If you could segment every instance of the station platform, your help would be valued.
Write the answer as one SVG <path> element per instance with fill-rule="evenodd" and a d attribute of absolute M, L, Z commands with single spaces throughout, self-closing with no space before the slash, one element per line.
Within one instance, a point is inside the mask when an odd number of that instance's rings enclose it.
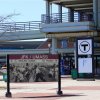
<path fill-rule="evenodd" d="M 68 77 L 63 77 L 61 80 L 62 84 L 61 87 L 62 85 L 62 90 L 63 94 L 59 96 L 58 94 L 57 96 L 57 90 L 58 92 L 57 86 L 58 88 L 58 82 L 39 82 L 23 83 L 10 83 L 11 88 L 12 98 L 9 98 L 5 97 L 6 89 L 6 85 L 8 84 L 1 79 L 0 84 L 0 100 L 14 100 L 12 99 L 17 100 L 95 100 L 93 99 L 98 100 L 100 100 L 100 94 L 99 96 L 100 90 L 100 80 L 98 79 L 97 79 L 94 81 L 80 81 L 74 80 Z M 1 78 L 3 77 L 1 76 L 0 76 Z"/>

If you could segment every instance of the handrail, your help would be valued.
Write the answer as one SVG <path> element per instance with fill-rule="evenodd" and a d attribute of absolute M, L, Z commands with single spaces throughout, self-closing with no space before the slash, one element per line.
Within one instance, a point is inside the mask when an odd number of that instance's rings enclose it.
<path fill-rule="evenodd" d="M 77 12 L 74 12 L 74 15 L 72 14 L 72 15 L 68 12 L 67 13 L 62 13 L 61 15 L 60 13 L 53 13 L 53 14 L 50 14 L 50 16 L 46 15 L 46 14 L 42 14 L 42 16 L 41 16 L 41 21 L 42 21 L 42 23 L 62 23 L 62 22 L 80 22 L 80 21 L 93 21 L 93 16 L 91 16 L 91 19 L 90 16 L 87 13 L 81 14 L 81 16 L 79 16 L 79 14 Z M 71 18 L 73 18 L 71 19 Z M 72 20 L 72 19 L 74 19 Z"/>
<path fill-rule="evenodd" d="M 0 23 L 0 32 L 12 32 L 25 31 L 35 30 L 39 30 L 41 27 L 40 28 L 41 24 L 40 26 L 41 22 L 42 21 L 30 21 L 28 22 L 18 22 L 4 23 Z"/>

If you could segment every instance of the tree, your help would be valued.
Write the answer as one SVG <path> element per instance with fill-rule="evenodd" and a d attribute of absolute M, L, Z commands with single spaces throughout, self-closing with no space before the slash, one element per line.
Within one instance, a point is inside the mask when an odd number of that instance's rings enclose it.
<path fill-rule="evenodd" d="M 3 21 L 4 22 L 9 19 L 10 19 L 14 16 L 18 15 L 20 14 L 13 13 L 11 14 L 10 14 L 6 16 L 0 16 L 0 25 Z"/>
<path fill-rule="evenodd" d="M 6 32 L 11 30 L 11 27 L 13 29 L 14 28 L 14 24 L 15 22 L 11 23 L 9 22 L 9 19 L 11 20 L 13 16 L 16 16 L 20 14 L 13 13 L 6 16 L 0 16 L 0 37 L 3 36 L 4 33 L 6 33 Z M 9 23 L 8 22 L 9 22 Z"/>

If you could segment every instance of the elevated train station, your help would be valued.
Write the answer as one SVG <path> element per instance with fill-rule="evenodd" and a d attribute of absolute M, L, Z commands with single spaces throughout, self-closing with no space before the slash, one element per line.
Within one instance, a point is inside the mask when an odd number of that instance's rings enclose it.
<path fill-rule="evenodd" d="M 46 14 L 42 14 L 41 17 L 41 21 L 37 21 L 33 22 L 34 21 L 26 22 L 7 23 L 3 23 L 0 27 L 0 32 L 1 30 L 0 37 L 0 51 L 1 59 L 3 55 L 10 54 L 15 54 L 19 53 L 23 54 L 24 53 L 28 54 L 28 52 L 31 52 L 33 54 L 37 53 L 41 54 L 41 53 L 45 54 L 52 53 L 50 54 L 55 54 L 59 53 L 63 54 L 63 58 L 68 61 L 68 66 L 69 66 L 71 70 L 72 66 L 72 63 L 75 64 L 75 48 L 76 48 L 75 44 L 77 37 L 90 37 L 94 38 L 94 58 L 95 66 L 94 64 L 95 70 L 95 74 L 96 74 L 100 75 L 100 18 L 99 20 L 100 14 L 100 1 L 98 0 L 45 0 L 46 6 Z M 44 42 L 43 41 L 41 42 L 15 42 L 18 40 L 40 39 L 42 39 L 43 38 L 47 38 L 48 40 Z M 54 13 L 52 13 L 53 7 L 52 9 L 52 4 L 58 5 L 58 12 Z M 63 8 L 66 8 L 66 12 L 63 12 Z M 37 44 L 39 46 L 35 47 L 33 47 Z M 48 41 L 49 39 L 49 43 Z M 45 44 L 46 42 L 46 46 Z M 17 47 L 18 45 L 18 49 Z"/>

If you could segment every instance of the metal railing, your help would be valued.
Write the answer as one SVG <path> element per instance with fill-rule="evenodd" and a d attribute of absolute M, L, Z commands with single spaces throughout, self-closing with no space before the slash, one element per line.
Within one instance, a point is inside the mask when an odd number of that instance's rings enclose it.
<path fill-rule="evenodd" d="M 18 22 L 4 23 L 0 23 L 0 32 L 12 32 L 25 31 L 35 30 L 39 30 L 40 28 L 40 26 L 41 22 L 39 21 L 31 21 L 29 22 Z"/>
<path fill-rule="evenodd" d="M 56 23 L 69 22 L 74 22 L 87 21 L 93 21 L 93 16 L 91 16 L 91 19 L 89 15 L 90 14 L 84 14 L 80 16 L 78 16 L 80 15 L 76 12 L 75 11 L 73 16 L 71 15 L 69 14 L 71 13 L 66 12 L 68 13 L 62 13 L 62 17 L 61 14 L 57 13 L 50 14 L 50 16 L 45 15 L 47 14 L 42 14 L 41 19 L 42 23 Z"/>

